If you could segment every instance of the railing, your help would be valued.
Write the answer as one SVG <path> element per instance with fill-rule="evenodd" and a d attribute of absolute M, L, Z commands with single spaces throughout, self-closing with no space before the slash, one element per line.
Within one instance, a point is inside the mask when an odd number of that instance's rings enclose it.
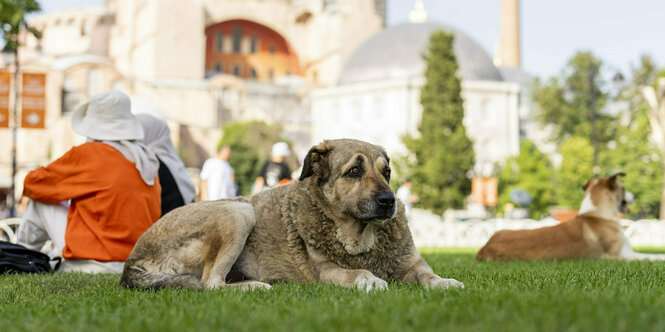
<path fill-rule="evenodd" d="M 472 220 L 463 221 L 445 222 L 438 216 L 422 210 L 413 210 L 409 223 L 414 242 L 417 247 L 482 247 L 495 232 L 505 229 L 531 229 L 559 224 L 557 220 L 551 218 L 538 221 L 530 219 L 513 220 L 507 219 Z M 653 220 L 640 220 L 636 221 L 622 220 L 621 223 L 624 228 L 624 232 L 632 246 L 665 246 L 665 221 Z M 16 236 L 15 231 L 21 220 L 20 218 L 8 218 L 0 221 L 0 236 L 5 235 L 11 242 L 16 243 Z"/>
<path fill-rule="evenodd" d="M 438 216 L 422 210 L 413 210 L 409 225 L 416 247 L 482 247 L 496 231 L 507 229 L 515 230 L 520 229 L 530 229 L 555 225 L 560 222 L 551 218 L 538 221 L 530 219 L 511 220 L 506 219 L 473 220 L 445 222 Z M 665 246 L 665 221 L 651 220 L 642 220 L 636 221 L 622 220 L 621 223 L 632 247 L 643 246 Z"/>

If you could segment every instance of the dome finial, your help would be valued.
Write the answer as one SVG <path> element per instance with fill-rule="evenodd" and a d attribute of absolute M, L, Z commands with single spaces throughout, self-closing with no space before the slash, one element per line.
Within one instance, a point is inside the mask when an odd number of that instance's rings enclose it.
<path fill-rule="evenodd" d="M 428 14 L 425 8 L 422 0 L 416 0 L 415 3 L 414 8 L 409 14 L 409 21 L 412 23 L 423 23 L 427 22 L 428 18 Z"/>

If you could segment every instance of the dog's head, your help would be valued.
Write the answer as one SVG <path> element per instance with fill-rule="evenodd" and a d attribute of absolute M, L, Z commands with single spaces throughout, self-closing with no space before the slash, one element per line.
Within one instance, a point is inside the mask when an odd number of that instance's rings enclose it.
<path fill-rule="evenodd" d="M 310 183 L 318 187 L 321 192 L 326 204 L 333 206 L 357 220 L 368 223 L 373 222 L 382 222 L 394 217 L 397 209 L 395 197 L 389 185 L 391 171 L 388 157 L 384 149 L 379 146 L 356 140 L 346 139 L 327 140 L 318 145 L 312 147 L 305 158 L 300 179 L 302 181 L 309 178 Z"/>
<path fill-rule="evenodd" d="M 621 172 L 613 175 L 607 178 L 592 179 L 582 186 L 587 196 L 588 194 L 593 204 L 598 207 L 603 206 L 616 207 L 616 211 L 621 211 L 625 213 L 629 212 L 629 208 L 628 205 L 632 203 L 634 199 L 633 194 L 625 189 L 624 185 L 619 181 L 618 177 L 623 177 L 627 174 Z"/>

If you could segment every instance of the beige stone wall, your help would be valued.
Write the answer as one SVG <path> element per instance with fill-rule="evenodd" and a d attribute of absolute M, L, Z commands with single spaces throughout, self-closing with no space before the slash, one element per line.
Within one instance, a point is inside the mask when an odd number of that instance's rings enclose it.
<path fill-rule="evenodd" d="M 38 40 L 30 34 L 25 35 L 25 51 L 38 53 L 42 55 L 57 56 L 85 53 L 99 55 L 107 55 L 108 51 L 111 27 L 114 22 L 111 13 L 106 7 L 75 7 L 67 10 L 57 11 L 36 17 L 30 21 L 30 25 L 42 32 L 42 38 Z"/>

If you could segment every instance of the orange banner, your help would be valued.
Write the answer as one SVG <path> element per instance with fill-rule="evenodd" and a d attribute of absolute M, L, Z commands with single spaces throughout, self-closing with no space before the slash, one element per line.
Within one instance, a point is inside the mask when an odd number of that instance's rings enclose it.
<path fill-rule="evenodd" d="M 22 103 L 21 127 L 25 128 L 40 129 L 45 128 L 45 106 L 46 102 L 45 95 L 46 74 L 40 74 L 24 73 L 22 83 L 22 92 L 21 105 Z"/>
<path fill-rule="evenodd" d="M 471 196 L 474 203 L 481 204 L 488 206 L 496 206 L 498 199 L 498 181 L 496 177 L 480 178 L 482 177 L 476 177 L 472 179 L 472 192 Z"/>
<path fill-rule="evenodd" d="M 6 71 L 0 71 L 0 128 L 9 128 L 9 101 L 11 86 L 11 73 Z"/>

